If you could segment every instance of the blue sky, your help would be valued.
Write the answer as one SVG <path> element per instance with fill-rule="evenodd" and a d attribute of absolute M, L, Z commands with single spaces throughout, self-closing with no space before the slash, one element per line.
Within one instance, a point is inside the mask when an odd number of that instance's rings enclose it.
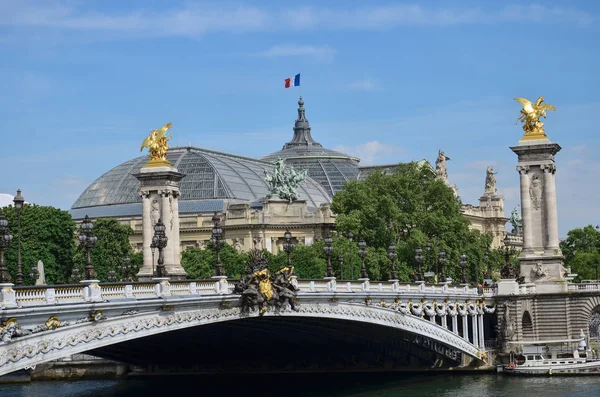
<path fill-rule="evenodd" d="M 492 2 L 484 1 L 424 1 L 420 2 L 306 1 L 202 2 L 182 1 L 0 1 L 0 69 L 1 165 L 0 192 L 13 194 L 19 187 L 28 201 L 68 209 L 89 183 L 109 169 L 139 154 L 140 143 L 150 130 L 172 121 L 173 144 L 196 146 L 253 157 L 276 151 L 291 137 L 300 88 L 284 89 L 283 78 L 302 73 L 302 92 L 315 139 L 325 146 L 360 156 L 364 165 L 427 159 L 434 163 L 439 148 L 449 156 L 449 182 L 457 184 L 462 201 L 475 204 L 483 191 L 486 165 L 493 165 L 497 171 L 498 188 L 506 199 L 506 215 L 518 202 L 518 175 L 515 170 L 516 156 L 509 150 L 523 134 L 516 122 L 520 106 L 513 97 L 535 98 L 542 94 L 558 111 L 549 113 L 545 128 L 550 139 L 564 148 L 557 156 L 557 179 L 560 235 L 564 237 L 570 228 L 600 223 L 598 175 L 600 168 L 597 116 L 600 112 L 599 3 L 595 1 Z"/>

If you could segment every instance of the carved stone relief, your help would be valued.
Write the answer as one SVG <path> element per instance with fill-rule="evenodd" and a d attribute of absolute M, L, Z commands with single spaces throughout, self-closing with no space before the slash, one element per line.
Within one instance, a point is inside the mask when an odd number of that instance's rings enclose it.
<path fill-rule="evenodd" d="M 543 187 L 542 182 L 538 174 L 533 174 L 531 178 L 529 190 L 531 202 L 534 209 L 537 210 L 541 209 L 542 203 Z"/>

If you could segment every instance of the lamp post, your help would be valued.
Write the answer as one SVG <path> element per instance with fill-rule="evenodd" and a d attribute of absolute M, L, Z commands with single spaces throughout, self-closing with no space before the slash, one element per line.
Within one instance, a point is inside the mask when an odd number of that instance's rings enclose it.
<path fill-rule="evenodd" d="M 365 259 L 367 254 L 366 243 L 363 238 L 361 238 L 358 244 L 359 249 L 358 253 L 361 259 L 361 265 L 360 278 L 364 280 L 368 280 L 368 274 L 365 265 Z"/>
<path fill-rule="evenodd" d="M 21 189 L 17 189 L 17 194 L 14 198 L 13 201 L 17 214 L 18 223 L 17 230 L 18 241 L 17 258 L 17 264 L 16 285 L 19 286 L 23 285 L 22 261 L 21 260 L 21 212 L 25 201 L 21 193 Z"/>
<path fill-rule="evenodd" d="M 37 280 L 39 277 L 40 276 L 39 271 L 36 265 L 32 266 L 31 266 L 30 272 L 29 275 L 32 280 L 33 285 L 35 285 Z"/>
<path fill-rule="evenodd" d="M 155 270 L 155 250 L 157 247 L 154 241 L 154 239 L 152 239 L 152 241 L 150 245 L 152 256 L 152 274 L 154 274 Z"/>
<path fill-rule="evenodd" d="M 93 232 L 94 225 L 90 218 L 86 215 L 80 227 L 80 231 L 79 236 L 80 245 L 85 249 L 85 259 L 86 261 L 84 273 L 85 277 L 85 280 L 96 280 L 96 272 L 92 264 L 90 250 L 96 246 L 97 238 Z"/>
<path fill-rule="evenodd" d="M 339 263 L 340 267 L 340 279 L 343 280 L 343 271 L 344 259 L 343 255 L 339 255 L 338 258 Z"/>
<path fill-rule="evenodd" d="M 223 231 L 220 225 L 220 216 L 215 212 L 212 218 L 214 225 L 212 231 L 211 240 L 210 240 L 215 250 L 216 258 L 216 263 L 214 273 L 214 277 L 222 277 L 226 276 L 225 271 L 222 264 L 220 256 L 220 252 L 222 245 L 222 235 Z"/>
<path fill-rule="evenodd" d="M 431 266 L 430 255 L 432 245 L 430 241 L 427 241 L 426 244 L 426 251 L 425 266 L 427 271 L 431 270 Z"/>
<path fill-rule="evenodd" d="M 4 250 L 9 246 L 11 241 L 13 237 L 10 233 L 8 226 L 8 221 L 4 215 L 0 211 L 0 284 L 6 284 L 11 282 L 11 276 L 6 266 L 4 258 Z"/>
<path fill-rule="evenodd" d="M 79 268 L 75 267 L 73 267 L 72 272 L 70 279 L 71 282 L 74 283 L 78 283 L 81 281 L 81 277 Z"/>
<path fill-rule="evenodd" d="M 397 248 L 393 241 L 389 246 L 388 248 L 388 252 L 387 256 L 391 261 L 391 266 L 390 281 L 394 282 L 398 280 L 397 272 L 396 270 Z"/>
<path fill-rule="evenodd" d="M 295 244 L 292 241 L 292 235 L 290 231 L 288 230 L 285 231 L 284 236 L 285 242 L 284 240 L 283 248 L 287 255 L 287 266 L 290 267 L 291 265 L 291 254 L 294 248 L 295 248 Z"/>
<path fill-rule="evenodd" d="M 424 275 L 422 270 L 423 258 L 423 251 L 419 246 L 416 250 L 415 260 L 417 264 L 417 276 L 418 280 L 415 281 L 423 281 L 424 279 Z"/>
<path fill-rule="evenodd" d="M 168 276 L 168 274 L 164 265 L 164 260 L 163 249 L 167 246 L 168 239 L 165 233 L 166 227 L 163 223 L 160 217 L 157 222 L 154 226 L 154 235 L 151 242 L 155 245 L 158 250 L 158 263 L 156 267 L 156 271 L 154 273 L 154 277 L 159 278 L 164 278 Z"/>
<path fill-rule="evenodd" d="M 460 256 L 461 276 L 463 285 L 464 284 L 468 284 L 469 282 L 469 278 L 467 272 L 467 257 L 464 253 L 460 255 Z"/>
<path fill-rule="evenodd" d="M 122 262 L 117 268 L 120 272 L 122 276 L 121 281 L 132 281 L 133 275 L 133 264 L 131 264 L 131 260 L 129 256 L 125 256 Z"/>
<path fill-rule="evenodd" d="M 444 250 L 440 250 L 439 254 L 438 254 L 439 274 L 438 272 L 439 278 L 443 281 L 441 282 L 446 282 L 445 270 L 446 258 L 446 253 Z"/>
<path fill-rule="evenodd" d="M 501 270 L 501 278 L 506 279 L 516 279 L 516 274 L 510 262 L 510 257 L 516 253 L 516 249 L 510 243 L 510 239 L 507 234 L 503 240 L 504 246 L 498 247 L 498 252 L 505 257 L 505 263 Z"/>
<path fill-rule="evenodd" d="M 107 278 L 109 282 L 115 282 L 117 279 L 116 274 L 114 270 L 110 270 L 108 273 L 108 274 Z"/>
<path fill-rule="evenodd" d="M 325 244 L 323 249 L 327 259 L 326 277 L 328 278 L 332 278 L 334 277 L 331 262 L 331 256 L 333 252 L 332 242 L 333 242 L 332 238 L 328 233 L 324 238 L 324 242 Z"/>
<path fill-rule="evenodd" d="M 353 244 L 352 246 L 354 235 L 352 231 L 349 231 L 347 237 L 348 237 L 350 254 L 350 263 L 349 261 L 351 272 L 351 279 L 354 280 L 353 258 Z"/>

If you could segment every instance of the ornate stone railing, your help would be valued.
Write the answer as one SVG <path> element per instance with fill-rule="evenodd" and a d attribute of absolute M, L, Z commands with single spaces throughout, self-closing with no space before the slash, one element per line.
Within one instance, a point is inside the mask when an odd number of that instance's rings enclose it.
<path fill-rule="evenodd" d="M 124 299 L 151 299 L 166 296 L 208 295 L 217 295 L 232 294 L 236 279 L 211 280 L 156 280 L 141 282 L 101 283 L 103 284 L 84 282 L 77 284 L 46 286 L 14 287 L 6 284 L 0 287 L 0 308 L 29 307 L 47 305 L 110 301 Z M 348 293 L 362 293 L 366 292 L 383 293 L 388 293 L 392 295 L 431 295 L 436 299 L 442 300 L 449 296 L 458 296 L 470 299 L 482 297 L 476 288 L 465 286 L 450 286 L 446 284 L 438 284 L 383 282 L 322 280 L 293 280 L 300 292 L 307 294 L 325 292 Z M 495 295 L 495 288 L 485 288 L 484 295 L 488 297 Z"/>
<path fill-rule="evenodd" d="M 600 291 L 600 284 L 598 283 L 569 283 L 568 286 L 568 290 L 571 292 L 596 291 Z"/>

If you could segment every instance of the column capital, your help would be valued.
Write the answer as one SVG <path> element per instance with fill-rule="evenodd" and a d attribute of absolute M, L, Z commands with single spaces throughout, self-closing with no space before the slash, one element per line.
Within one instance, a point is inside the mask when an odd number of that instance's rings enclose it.
<path fill-rule="evenodd" d="M 528 173 L 530 169 L 529 165 L 518 165 L 516 168 L 517 172 L 518 172 L 522 175 L 526 174 Z"/>
<path fill-rule="evenodd" d="M 172 194 L 172 191 L 168 189 L 162 189 L 164 190 L 159 190 L 158 194 L 159 193 L 161 197 L 167 197 Z"/>
<path fill-rule="evenodd" d="M 180 192 L 177 190 L 173 190 L 172 192 L 171 190 L 172 197 L 175 198 L 179 198 L 180 196 Z"/>
<path fill-rule="evenodd" d="M 556 171 L 556 167 L 554 163 L 545 163 L 547 164 L 542 164 L 541 163 L 540 168 L 544 173 L 555 174 Z"/>
<path fill-rule="evenodd" d="M 138 195 L 143 199 L 148 199 L 150 196 L 150 192 L 146 190 L 140 190 L 139 192 L 138 190 Z"/>

